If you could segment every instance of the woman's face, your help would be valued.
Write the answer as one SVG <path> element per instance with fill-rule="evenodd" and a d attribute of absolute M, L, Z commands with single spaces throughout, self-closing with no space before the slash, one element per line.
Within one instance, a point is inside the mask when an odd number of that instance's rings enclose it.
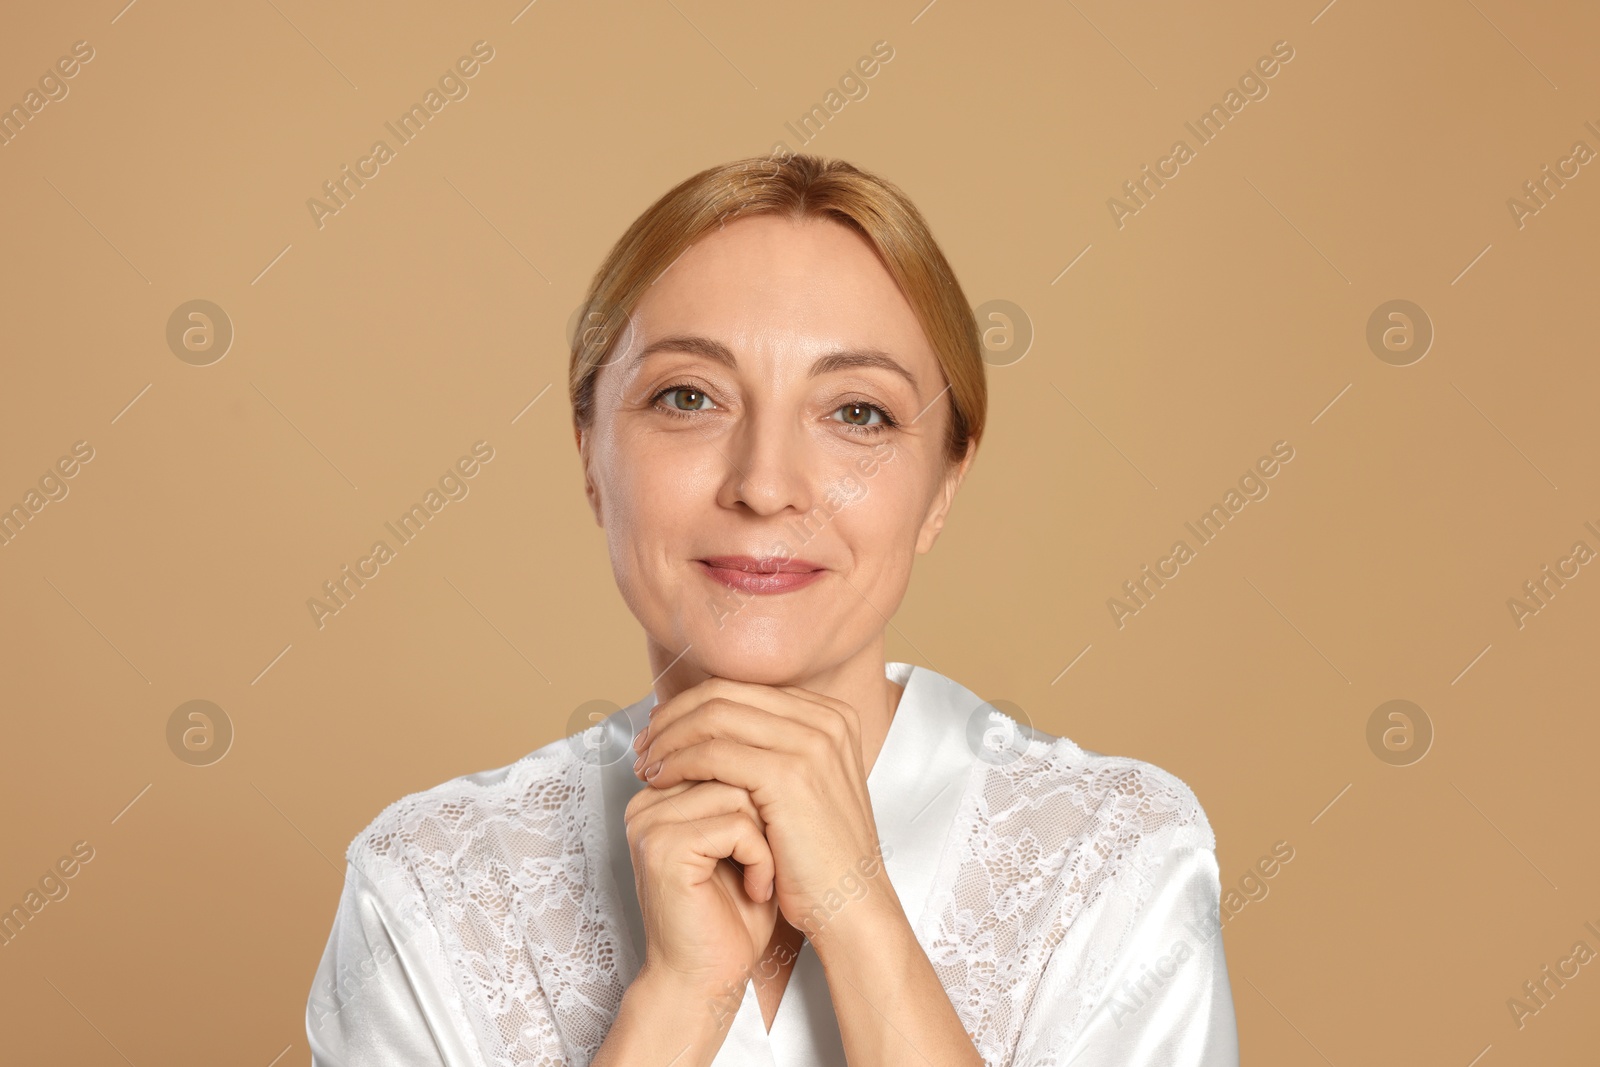
<path fill-rule="evenodd" d="M 579 439 L 589 501 L 607 536 L 615 577 L 625 601 L 655 645 L 712 675 L 765 684 L 792 684 L 834 667 L 878 641 L 907 588 L 914 556 L 931 548 L 971 455 L 959 465 L 946 464 L 944 445 L 952 407 L 940 366 L 909 305 L 865 239 L 838 222 L 751 215 L 727 224 L 689 247 L 656 281 L 633 314 L 630 333 L 597 377 L 593 423 Z"/>

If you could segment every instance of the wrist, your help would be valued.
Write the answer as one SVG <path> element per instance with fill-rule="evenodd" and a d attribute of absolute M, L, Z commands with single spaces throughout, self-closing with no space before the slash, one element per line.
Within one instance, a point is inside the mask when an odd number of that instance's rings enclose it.
<path fill-rule="evenodd" d="M 881 946 L 886 940 L 902 932 L 910 934 L 910 925 L 899 899 L 885 878 L 881 883 L 874 883 L 870 892 L 857 899 L 850 899 L 834 910 L 811 916 L 802 931 L 825 967 L 836 957 L 849 957 L 861 947 Z"/>
<path fill-rule="evenodd" d="M 670 1025 L 673 1032 L 680 1030 L 697 1035 L 726 1033 L 742 1002 L 747 983 L 743 978 L 738 981 L 687 978 L 683 975 L 654 968 L 647 961 L 625 993 L 625 1002 L 630 998 L 651 1015 Z"/>
<path fill-rule="evenodd" d="M 592 1062 L 592 1067 L 629 1067 L 637 1063 L 658 1062 L 665 1055 L 675 1067 L 709 1067 L 724 1042 L 742 996 L 742 989 L 732 990 L 732 996 L 719 998 L 716 991 L 643 968 L 625 991 L 617 1016 Z"/>

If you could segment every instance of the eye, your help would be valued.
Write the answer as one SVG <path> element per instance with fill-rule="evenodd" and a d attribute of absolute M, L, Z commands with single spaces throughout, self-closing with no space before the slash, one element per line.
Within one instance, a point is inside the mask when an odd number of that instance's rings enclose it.
<path fill-rule="evenodd" d="M 875 405 L 858 402 L 847 402 L 834 411 L 837 420 L 854 429 L 879 431 L 898 424 L 887 411 Z"/>
<path fill-rule="evenodd" d="M 677 413 L 705 410 L 715 406 L 705 392 L 693 386 L 675 385 L 664 388 L 652 398 L 653 402 L 659 403 L 666 397 L 666 410 Z"/>

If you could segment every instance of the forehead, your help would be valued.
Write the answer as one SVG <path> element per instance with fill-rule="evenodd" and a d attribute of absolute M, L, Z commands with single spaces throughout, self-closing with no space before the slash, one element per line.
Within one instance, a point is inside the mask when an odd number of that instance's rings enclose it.
<path fill-rule="evenodd" d="M 937 362 L 911 307 L 867 239 L 842 223 L 816 219 L 796 220 L 775 216 L 751 216 L 732 221 L 698 239 L 659 277 L 635 309 L 635 321 L 644 343 L 666 334 L 695 333 L 720 339 L 741 353 L 800 354 L 844 343 L 885 349 L 909 365 L 930 366 Z"/>

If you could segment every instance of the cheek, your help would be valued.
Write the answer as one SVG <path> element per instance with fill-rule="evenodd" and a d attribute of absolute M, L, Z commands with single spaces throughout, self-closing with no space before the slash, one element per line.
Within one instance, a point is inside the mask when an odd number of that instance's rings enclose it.
<path fill-rule="evenodd" d="M 663 446 L 658 439 L 644 436 L 617 440 L 599 467 L 601 491 L 606 513 L 606 531 L 618 582 L 649 585 L 660 583 L 662 567 L 683 555 L 694 532 L 697 517 L 714 501 L 716 471 L 701 454 L 686 454 L 683 450 Z"/>
<path fill-rule="evenodd" d="M 926 502 L 924 486 L 889 466 L 881 466 L 868 476 L 853 468 L 834 477 L 826 487 L 826 498 L 833 503 L 844 502 L 834 520 L 839 536 L 850 552 L 854 568 L 868 580 L 879 586 L 903 582 L 910 571 L 917 533 Z"/>

